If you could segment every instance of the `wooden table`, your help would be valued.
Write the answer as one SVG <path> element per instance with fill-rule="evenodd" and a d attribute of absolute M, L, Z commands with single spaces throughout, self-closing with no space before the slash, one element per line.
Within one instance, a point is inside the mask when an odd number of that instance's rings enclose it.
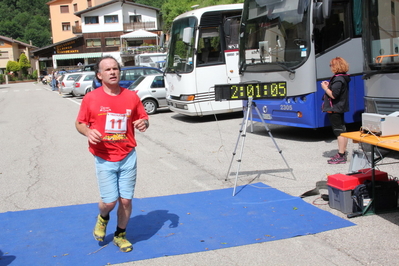
<path fill-rule="evenodd" d="M 377 196 L 376 195 L 375 190 L 375 165 L 376 161 L 374 153 L 375 151 L 375 147 L 379 147 L 395 151 L 399 151 L 399 135 L 383 137 L 375 136 L 377 135 L 363 133 L 359 131 L 354 132 L 349 132 L 343 133 L 340 135 L 347 138 L 353 140 L 353 142 L 357 142 L 366 143 L 371 145 L 371 157 L 372 179 L 372 189 L 373 197 Z M 362 214 L 364 215 L 372 209 L 373 214 L 374 213 L 373 204 L 373 200 L 371 200 L 370 204 L 364 209 Z"/>
<path fill-rule="evenodd" d="M 359 131 L 354 131 L 356 132 L 350 132 L 342 133 L 341 136 L 351 139 L 356 142 L 360 142 L 370 144 L 374 147 L 376 146 L 392 150 L 399 151 L 399 135 L 383 137 L 379 137 L 371 134 L 366 134 Z"/>

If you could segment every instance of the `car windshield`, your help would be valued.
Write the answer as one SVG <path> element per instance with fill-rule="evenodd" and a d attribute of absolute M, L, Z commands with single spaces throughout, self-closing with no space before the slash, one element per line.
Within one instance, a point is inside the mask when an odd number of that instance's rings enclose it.
<path fill-rule="evenodd" d="M 130 85 L 128 89 L 130 90 L 134 90 L 145 78 L 145 76 L 140 76 L 137 80 Z"/>
<path fill-rule="evenodd" d="M 94 75 L 88 75 L 84 78 L 84 82 L 85 81 L 93 80 L 94 79 Z"/>

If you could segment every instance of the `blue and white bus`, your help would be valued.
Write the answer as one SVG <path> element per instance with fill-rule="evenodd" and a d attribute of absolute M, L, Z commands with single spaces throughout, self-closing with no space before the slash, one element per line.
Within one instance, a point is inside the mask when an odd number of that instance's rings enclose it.
<path fill-rule="evenodd" d="M 360 0 L 343 1 L 325 0 L 321 2 L 308 0 L 245 0 L 241 24 L 239 69 L 242 76 L 240 86 L 262 84 L 267 83 L 271 90 L 266 97 L 254 101 L 266 123 L 306 128 L 317 128 L 329 126 L 329 121 L 325 113 L 321 111 L 322 99 L 324 92 L 321 88 L 321 81 L 330 79 L 333 74 L 330 70 L 329 63 L 332 58 L 339 56 L 349 62 L 351 79 L 349 91 L 350 95 L 350 111 L 344 114 L 346 123 L 361 121 L 361 114 L 364 110 L 364 81 L 362 80 L 363 64 L 361 9 Z M 254 121 L 262 121 L 254 109 L 252 115 Z"/>
<path fill-rule="evenodd" d="M 363 0 L 364 9 L 363 42 L 365 54 L 365 111 L 369 113 L 376 113 L 386 115 L 399 110 L 399 14 L 399 2 L 389 0 L 381 0 L 377 1 L 371 0 Z"/>

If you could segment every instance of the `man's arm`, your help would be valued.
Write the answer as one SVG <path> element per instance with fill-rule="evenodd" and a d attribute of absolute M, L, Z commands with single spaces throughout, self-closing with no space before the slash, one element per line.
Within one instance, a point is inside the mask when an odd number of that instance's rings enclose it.
<path fill-rule="evenodd" d="M 140 131 L 141 132 L 145 132 L 146 130 L 149 126 L 149 121 L 146 119 L 139 119 L 133 122 L 134 127 Z"/>
<path fill-rule="evenodd" d="M 95 129 L 91 129 L 85 124 L 81 122 L 77 121 L 75 122 L 75 126 L 78 132 L 87 137 L 89 142 L 92 144 L 96 144 L 100 142 L 101 142 L 102 137 L 100 132 L 99 131 Z"/>

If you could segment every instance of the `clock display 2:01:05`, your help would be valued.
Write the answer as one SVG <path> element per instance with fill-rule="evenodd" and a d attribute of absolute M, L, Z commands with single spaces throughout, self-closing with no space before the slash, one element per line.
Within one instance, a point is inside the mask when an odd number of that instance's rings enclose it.
<path fill-rule="evenodd" d="M 264 83 L 244 84 L 240 84 L 230 85 L 230 99 L 235 99 L 237 100 L 242 99 L 246 99 L 250 97 L 254 99 L 267 98 L 277 98 L 286 97 L 287 93 L 286 82 L 274 82 L 272 83 Z"/>

